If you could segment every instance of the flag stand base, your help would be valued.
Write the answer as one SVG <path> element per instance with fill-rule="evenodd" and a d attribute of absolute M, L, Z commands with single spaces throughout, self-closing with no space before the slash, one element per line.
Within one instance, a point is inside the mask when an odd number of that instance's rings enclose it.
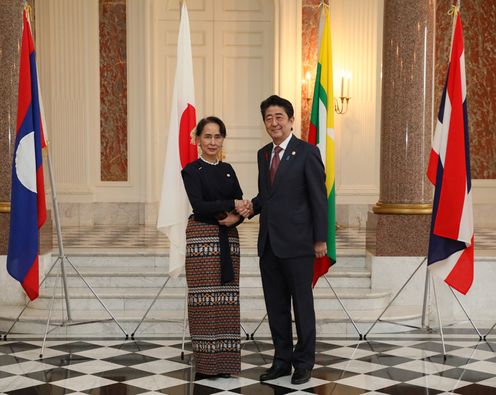
<path fill-rule="evenodd" d="M 493 325 L 483 337 L 483 340 L 486 340 L 486 337 L 493 331 L 496 326 L 496 321 Z"/>
<path fill-rule="evenodd" d="M 424 257 L 420 263 L 405 282 L 396 293 L 378 317 L 373 323 L 364 335 L 363 338 L 366 340 L 373 327 L 379 322 L 394 324 L 416 329 L 431 329 L 426 324 L 426 311 L 429 288 L 429 271 L 427 268 L 425 282 L 423 304 L 421 327 L 393 321 L 383 320 L 381 318 L 411 280 L 417 272 L 423 265 L 427 261 L 427 257 Z M 439 329 L 443 350 L 443 355 L 446 360 L 446 352 L 443 328 L 437 295 L 433 277 L 431 277 L 432 286 L 436 307 L 437 314 L 439 325 Z M 464 307 L 452 288 L 453 287 L 448 286 L 450 290 L 460 306 L 465 315 L 478 335 L 480 340 L 485 340 L 485 336 L 483 337 L 475 325 Z"/>
<path fill-rule="evenodd" d="M 352 324 L 359 337 L 359 340 L 363 340 L 365 338 L 359 330 L 355 322 L 347 310 L 342 301 L 337 294 L 333 288 L 331 283 L 327 277 L 327 275 L 326 275 L 321 276 L 325 279 L 329 287 L 338 301 L 341 307 L 347 316 L 349 320 Z M 267 317 L 267 312 L 262 319 L 260 321 L 253 332 L 249 336 L 245 331 L 246 335 L 246 339 L 248 340 L 249 339 L 254 340 L 254 338 L 255 334 Z"/>
<path fill-rule="evenodd" d="M 483 337 L 483 340 L 486 341 L 486 337 L 492 332 L 496 325 L 496 322 L 490 329 Z"/>
<path fill-rule="evenodd" d="M 48 171 L 50 179 L 53 206 L 59 252 L 59 256 L 51 266 L 41 282 L 40 286 L 44 283 L 57 263 L 60 263 L 60 273 L 57 271 L 57 278 L 53 287 L 53 293 L 48 314 L 44 336 L 40 354 L 42 359 L 48 333 L 59 327 L 64 327 L 94 323 L 113 321 L 125 335 L 125 339 L 128 340 L 128 335 L 120 324 L 91 286 L 68 258 L 65 254 L 62 236 L 56 191 L 49 151 L 49 147 L 47 147 L 47 153 Z M 65 262 L 68 263 L 106 311 L 111 318 L 102 320 L 78 321 L 73 321 L 71 314 L 70 301 L 65 270 Z M 60 324 L 52 325 L 55 328 L 49 329 L 57 285 L 60 276 L 61 278 L 62 286 L 65 302 L 65 307 L 67 315 L 67 319 L 63 319 Z M 30 299 L 25 305 L 3 337 L 6 341 L 9 335 L 20 318 L 31 302 Z"/>

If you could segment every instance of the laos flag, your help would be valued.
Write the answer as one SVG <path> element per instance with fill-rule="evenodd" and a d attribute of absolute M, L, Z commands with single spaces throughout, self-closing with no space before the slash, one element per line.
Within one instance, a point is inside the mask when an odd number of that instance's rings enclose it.
<path fill-rule="evenodd" d="M 10 232 L 7 261 L 7 269 L 10 275 L 20 282 L 29 298 L 33 300 L 38 297 L 39 289 L 39 271 L 38 267 L 39 237 L 39 230 L 46 220 L 46 209 L 42 160 L 42 150 L 46 145 L 42 128 L 38 83 L 34 44 L 25 9 L 23 17 L 23 31 L 20 57 L 18 93 L 18 105 L 15 149 L 13 158 L 12 175 L 11 204 Z"/>

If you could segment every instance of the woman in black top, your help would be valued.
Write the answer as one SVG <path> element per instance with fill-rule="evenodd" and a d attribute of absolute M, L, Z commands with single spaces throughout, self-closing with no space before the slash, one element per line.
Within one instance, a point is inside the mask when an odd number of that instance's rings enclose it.
<path fill-rule="evenodd" d="M 196 138 L 201 150 L 200 158 L 186 166 L 182 171 L 184 185 L 194 213 L 189 219 L 186 231 L 186 276 L 188 287 L 188 317 L 197 377 L 227 376 L 240 373 L 240 320 L 239 297 L 239 270 L 240 258 L 239 237 L 236 227 L 243 219 L 236 211 L 242 203 L 242 192 L 234 170 L 230 164 L 218 160 L 226 133 L 225 125 L 219 118 L 211 116 L 203 119 L 198 123 L 196 130 Z"/>

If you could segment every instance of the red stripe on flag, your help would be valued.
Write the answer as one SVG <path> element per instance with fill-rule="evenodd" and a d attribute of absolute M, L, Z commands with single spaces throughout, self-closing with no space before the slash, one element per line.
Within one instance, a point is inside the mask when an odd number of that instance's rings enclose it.
<path fill-rule="evenodd" d="M 42 115 L 40 110 L 40 121 L 39 119 L 40 125 L 40 131 L 41 145 L 41 149 L 46 148 L 47 144 L 46 145 L 46 140 L 44 132 L 43 120 Z M 40 95 L 41 95 L 40 91 L 39 94 Z"/>
<path fill-rule="evenodd" d="M 44 184 L 43 166 L 40 166 L 37 170 L 36 176 L 37 178 L 37 200 L 38 222 L 38 228 L 42 227 L 46 220 L 47 215 L 46 208 L 46 202 Z"/>
<path fill-rule="evenodd" d="M 191 144 L 191 132 L 196 124 L 196 110 L 192 105 L 188 103 L 187 108 L 183 112 L 181 116 L 180 122 L 179 133 L 179 148 L 181 167 L 183 168 L 189 163 L 197 159 L 198 152 L 195 144 Z"/>
<path fill-rule="evenodd" d="M 431 150 L 430 155 L 427 173 L 427 177 L 434 186 L 436 184 L 437 172 L 439 157 L 437 153 L 433 150 Z"/>
<path fill-rule="evenodd" d="M 447 88 L 447 94 L 451 103 L 452 108 L 450 120 L 446 120 L 449 124 L 449 136 L 444 165 L 443 180 L 439 203 L 434 230 L 434 233 L 440 236 L 454 239 L 458 238 L 459 230 L 464 204 L 467 182 L 465 151 L 464 113 L 463 106 L 460 57 L 463 51 L 463 40 L 461 34 L 461 26 L 458 26 L 459 22 L 458 18 L 453 44 Z"/>
<path fill-rule="evenodd" d="M 37 298 L 39 294 L 39 258 L 37 255 L 36 257 L 22 284 L 23 288 L 30 299 L 33 300 Z"/>
<path fill-rule="evenodd" d="M 312 282 L 312 287 L 314 287 L 317 282 L 319 278 L 327 273 L 331 265 L 331 262 L 329 256 L 325 256 L 320 258 L 315 258 L 314 263 L 314 270 Z"/>
<path fill-rule="evenodd" d="M 18 103 L 17 126 L 16 131 L 18 131 L 25 117 L 29 107 L 32 101 L 31 84 L 30 59 L 30 50 L 33 46 L 32 39 L 30 32 L 29 25 L 26 18 L 26 11 L 24 11 L 24 26 L 22 38 L 23 43 L 29 42 L 29 45 L 21 45 L 20 64 L 19 75 L 24 77 L 19 79 L 18 86 Z"/>
<path fill-rule="evenodd" d="M 474 258 L 474 239 L 472 236 L 471 246 L 465 249 L 464 250 L 457 262 L 445 280 L 446 283 L 461 293 L 465 295 L 469 290 L 473 282 L 474 272 L 474 264 L 473 266 Z"/>
<path fill-rule="evenodd" d="M 308 143 L 315 145 L 317 144 L 317 126 L 311 123 L 309 128 L 308 139 Z"/>

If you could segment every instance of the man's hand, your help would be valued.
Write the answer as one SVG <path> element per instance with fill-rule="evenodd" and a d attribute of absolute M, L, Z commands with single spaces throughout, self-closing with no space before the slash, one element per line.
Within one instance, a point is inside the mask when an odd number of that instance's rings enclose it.
<path fill-rule="evenodd" d="M 314 243 L 314 248 L 315 256 L 318 258 L 320 258 L 326 255 L 327 253 L 327 246 L 326 242 L 320 241 Z"/>
<path fill-rule="evenodd" d="M 251 201 L 249 200 L 235 200 L 235 208 L 238 213 L 242 216 L 246 218 L 253 214 L 253 206 Z"/>

